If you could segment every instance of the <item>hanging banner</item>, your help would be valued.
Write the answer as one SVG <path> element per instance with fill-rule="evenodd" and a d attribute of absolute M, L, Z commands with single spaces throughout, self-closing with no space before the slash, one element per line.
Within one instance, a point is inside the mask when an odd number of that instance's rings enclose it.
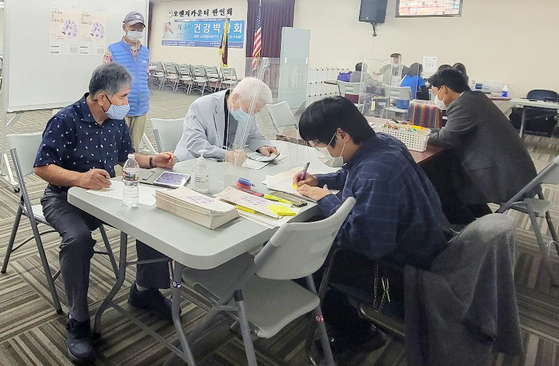
<path fill-rule="evenodd" d="M 169 46 L 208 47 L 220 48 L 225 19 L 204 18 L 195 20 L 187 19 L 177 19 L 165 23 L 162 45 Z M 228 48 L 243 48 L 245 29 L 245 20 L 239 21 L 229 20 L 228 37 Z"/>

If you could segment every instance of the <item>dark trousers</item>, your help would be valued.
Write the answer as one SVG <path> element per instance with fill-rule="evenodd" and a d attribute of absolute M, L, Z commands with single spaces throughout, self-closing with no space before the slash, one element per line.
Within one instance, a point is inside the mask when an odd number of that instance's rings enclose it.
<path fill-rule="evenodd" d="M 87 295 L 89 283 L 90 261 L 94 253 L 94 246 L 96 242 L 92 237 L 91 231 L 99 227 L 103 222 L 67 202 L 67 192 L 54 192 L 47 188 L 41 201 L 45 218 L 49 223 L 62 237 L 59 256 L 61 274 L 66 291 L 70 316 L 78 321 L 84 321 L 89 319 L 88 301 Z M 168 261 L 146 264 L 137 264 L 136 282 L 142 287 L 155 288 L 169 288 L 170 282 Z M 162 254 L 141 242 L 137 241 L 136 245 L 138 260 L 165 258 Z"/>
<path fill-rule="evenodd" d="M 329 284 L 334 287 L 327 292 L 322 305 L 324 320 L 333 327 L 337 335 L 356 342 L 367 336 L 372 322 L 361 317 L 355 307 L 350 304 L 348 296 L 368 305 L 373 305 L 375 276 L 375 264 L 378 264 L 377 305 L 382 297 L 382 288 L 381 277 L 389 278 L 389 292 L 392 304 L 385 302 L 385 309 L 391 307 L 395 315 L 403 317 L 404 286 L 403 281 L 403 269 L 389 258 L 385 258 L 375 261 L 352 251 L 343 249 L 337 252 L 330 274 Z M 325 269 L 324 265 L 320 270 L 315 273 L 315 281 L 320 283 Z M 325 263 L 326 266 L 336 248 L 334 246 Z"/>

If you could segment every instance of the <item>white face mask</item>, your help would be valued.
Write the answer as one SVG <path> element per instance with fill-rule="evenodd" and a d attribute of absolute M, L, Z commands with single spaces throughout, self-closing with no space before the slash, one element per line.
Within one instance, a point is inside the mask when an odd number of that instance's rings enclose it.
<path fill-rule="evenodd" d="M 143 31 L 127 31 L 127 38 L 132 41 L 139 41 L 143 36 Z"/>
<path fill-rule="evenodd" d="M 345 142 L 342 148 L 342 150 L 339 156 L 335 157 L 331 155 L 327 147 L 315 147 L 315 149 L 319 151 L 320 155 L 318 158 L 321 162 L 328 166 L 333 167 L 341 167 L 344 165 L 343 154 L 345 147 Z M 328 145 L 332 142 L 335 137 L 337 133 L 336 132 L 328 144 Z"/>
<path fill-rule="evenodd" d="M 439 90 L 434 96 L 434 104 L 438 109 L 443 110 L 447 110 L 448 106 L 444 103 L 444 101 L 438 98 L 438 95 L 441 89 L 439 89 Z"/>

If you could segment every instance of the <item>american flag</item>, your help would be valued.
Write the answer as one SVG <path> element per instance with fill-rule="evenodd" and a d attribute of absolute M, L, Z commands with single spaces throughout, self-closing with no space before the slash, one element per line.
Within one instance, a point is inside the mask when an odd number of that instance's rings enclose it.
<path fill-rule="evenodd" d="M 252 71 L 256 70 L 258 65 L 258 58 L 262 49 L 262 29 L 261 24 L 262 20 L 261 9 L 262 8 L 261 4 L 261 0 L 260 0 L 258 9 L 257 18 L 254 36 L 253 48 L 252 57 L 253 57 L 252 62 Z"/>

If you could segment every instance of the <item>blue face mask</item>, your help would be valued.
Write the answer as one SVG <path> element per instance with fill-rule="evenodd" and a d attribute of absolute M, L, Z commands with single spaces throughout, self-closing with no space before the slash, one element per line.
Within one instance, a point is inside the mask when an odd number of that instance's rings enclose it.
<path fill-rule="evenodd" d="M 126 116 L 128 113 L 130 109 L 130 105 L 129 104 L 121 105 L 116 105 L 112 104 L 107 95 L 107 99 L 111 104 L 110 106 L 105 112 L 110 119 L 119 120 L 123 120 Z"/>
<path fill-rule="evenodd" d="M 230 112 L 233 117 L 234 118 L 239 122 L 244 122 L 244 123 L 248 122 L 251 116 L 241 108 L 237 109 L 239 110 L 231 110 Z"/>

